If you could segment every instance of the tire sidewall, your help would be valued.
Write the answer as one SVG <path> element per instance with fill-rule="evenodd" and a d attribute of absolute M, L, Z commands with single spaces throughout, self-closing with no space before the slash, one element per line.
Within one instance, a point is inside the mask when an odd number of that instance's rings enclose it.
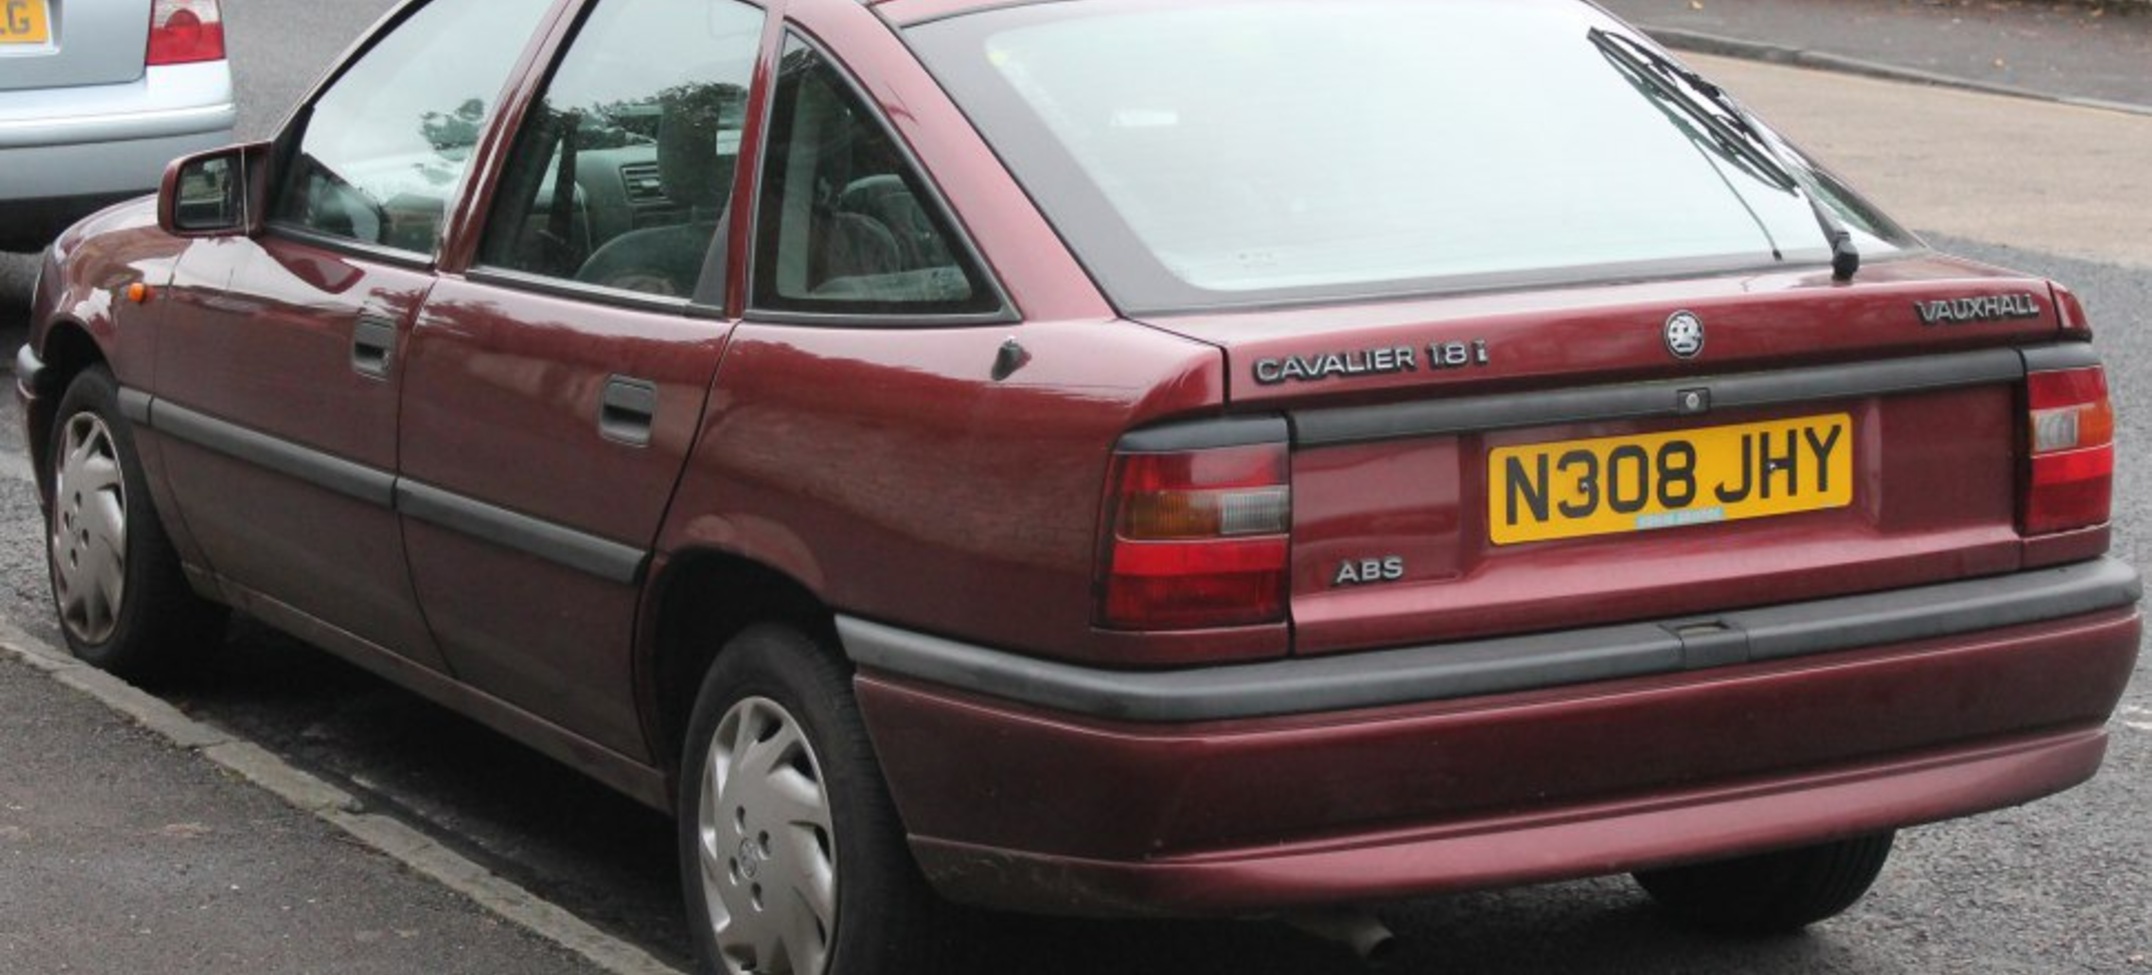
<path fill-rule="evenodd" d="M 124 492 L 123 509 L 126 525 L 122 595 L 111 634 L 95 644 L 82 639 L 61 618 L 59 628 L 74 656 L 101 669 L 123 671 L 142 666 L 152 635 L 145 630 L 153 563 L 167 544 L 157 520 L 131 427 L 120 411 L 117 382 L 101 364 L 84 370 L 69 383 L 56 411 L 44 477 L 52 496 L 44 524 L 44 546 L 56 619 L 61 615 L 57 557 L 53 544 L 61 508 L 59 472 L 65 461 L 65 432 L 72 419 L 85 413 L 96 416 L 110 433 L 117 457 Z"/>
<path fill-rule="evenodd" d="M 775 625 L 749 628 L 727 644 L 701 685 L 683 753 L 677 803 L 679 863 L 689 924 L 702 972 L 723 973 L 700 878 L 698 816 L 714 734 L 724 714 L 737 702 L 758 697 L 778 703 L 799 723 L 820 768 L 830 812 L 837 867 L 836 929 L 825 972 L 806 975 L 870 975 L 909 972 L 932 926 L 923 913 L 930 901 L 898 827 L 845 672 L 828 651 L 795 630 Z"/>

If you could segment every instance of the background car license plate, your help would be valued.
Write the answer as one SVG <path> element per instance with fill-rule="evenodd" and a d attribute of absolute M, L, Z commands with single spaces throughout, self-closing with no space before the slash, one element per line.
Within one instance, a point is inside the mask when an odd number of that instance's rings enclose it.
<path fill-rule="evenodd" d="M 46 0 L 0 0 L 0 44 L 40 44 L 49 40 L 49 20 Z"/>
<path fill-rule="evenodd" d="M 1846 506 L 1852 502 L 1853 440 L 1850 415 L 1837 414 L 1650 434 L 1501 447 L 1489 453 L 1489 519 L 1491 540 L 1498 545 L 1758 518 Z"/>

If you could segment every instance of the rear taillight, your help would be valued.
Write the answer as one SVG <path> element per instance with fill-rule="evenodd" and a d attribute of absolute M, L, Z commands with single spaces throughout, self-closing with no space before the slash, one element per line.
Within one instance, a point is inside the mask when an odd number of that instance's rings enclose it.
<path fill-rule="evenodd" d="M 153 66 L 220 60 L 226 57 L 221 13 L 217 0 L 153 0 L 146 64 Z"/>
<path fill-rule="evenodd" d="M 2113 414 L 2102 369 L 2096 366 L 2027 374 L 2029 466 L 2022 508 L 2022 528 L 2026 535 L 2048 534 L 2099 525 L 2109 521 L 2113 470 Z"/>
<path fill-rule="evenodd" d="M 1181 630 L 1282 622 L 1286 616 L 1290 522 L 1289 452 L 1280 425 L 1278 442 L 1165 450 L 1123 449 L 1114 459 L 1101 564 L 1098 617 L 1103 627 L 1126 630 Z"/>

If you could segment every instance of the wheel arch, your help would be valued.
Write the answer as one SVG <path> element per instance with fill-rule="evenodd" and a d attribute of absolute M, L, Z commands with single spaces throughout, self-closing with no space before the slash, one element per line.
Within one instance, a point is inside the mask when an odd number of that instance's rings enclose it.
<path fill-rule="evenodd" d="M 684 741 L 700 684 L 728 641 L 751 626 L 768 623 L 791 625 L 840 657 L 839 662 L 849 668 L 840 651 L 833 610 L 811 589 L 784 572 L 738 554 L 716 550 L 692 550 L 671 555 L 662 564 L 647 603 L 653 615 L 646 647 L 637 666 L 646 733 L 653 745 L 653 754 L 676 790 Z"/>
<path fill-rule="evenodd" d="M 71 318 L 58 318 L 47 327 L 39 356 L 41 366 L 29 391 L 33 394 L 26 404 L 26 432 L 31 462 L 35 471 L 45 472 L 50 456 L 52 429 L 61 398 L 76 376 L 94 365 L 109 364 L 109 356 L 86 325 Z M 41 472 L 38 481 L 41 496 L 49 489 Z"/>

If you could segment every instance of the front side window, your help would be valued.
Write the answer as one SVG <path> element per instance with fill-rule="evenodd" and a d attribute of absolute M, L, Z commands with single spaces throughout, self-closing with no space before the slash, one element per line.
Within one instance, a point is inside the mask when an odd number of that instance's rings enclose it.
<path fill-rule="evenodd" d="M 303 117 L 303 133 L 283 175 L 271 213 L 272 222 L 323 235 L 429 256 L 435 250 L 446 212 L 509 73 L 551 0 L 436 0 L 415 11 L 369 49 L 310 106 Z"/>
<path fill-rule="evenodd" d="M 891 137 L 852 88 L 819 53 L 794 38 L 783 55 L 772 110 L 757 212 L 751 305 L 765 311 L 870 315 L 953 315 L 999 313 L 1002 304 Z"/>
<path fill-rule="evenodd" d="M 764 21 L 761 10 L 730 0 L 651 3 L 644 0 L 605 0 L 589 15 L 524 124 L 506 168 L 479 258 L 486 266 L 671 299 L 694 297 L 731 195 L 748 93 Z"/>
<path fill-rule="evenodd" d="M 1327 0 L 1321 3 L 1284 0 L 1101 0 L 1097 3 L 1005 5 L 908 28 L 907 38 L 1124 311 L 1135 313 L 1373 297 L 1521 283 L 1557 283 L 1799 262 L 1828 266 L 1830 246 L 1805 198 L 1746 169 L 1744 159 L 1687 128 L 1602 54 L 1587 32 L 1623 28 L 1588 5 L 1555 0 Z M 1909 241 L 1881 218 L 1830 192 L 1865 255 L 1884 255 Z"/>

